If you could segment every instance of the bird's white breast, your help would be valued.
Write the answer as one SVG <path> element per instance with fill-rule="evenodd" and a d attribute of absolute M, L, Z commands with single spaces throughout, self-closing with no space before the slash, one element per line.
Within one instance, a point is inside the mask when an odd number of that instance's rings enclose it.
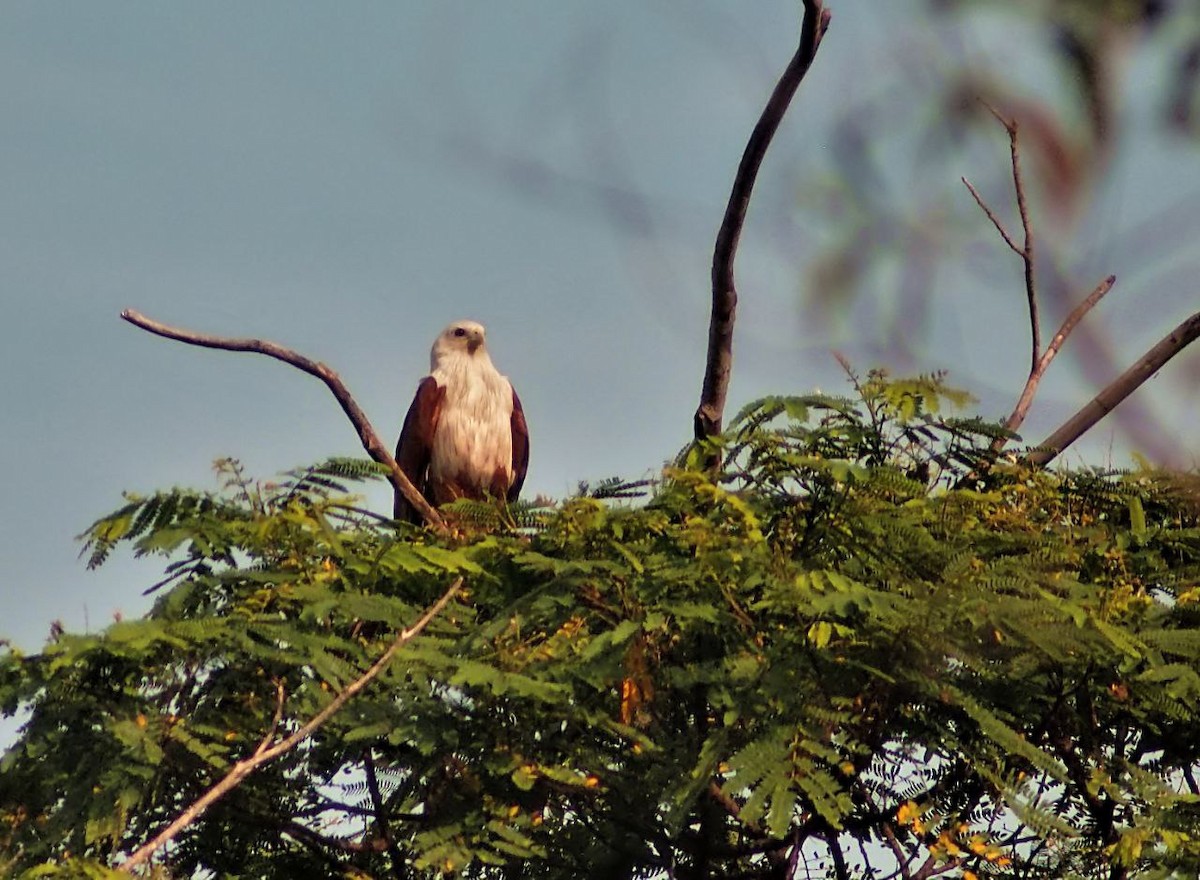
<path fill-rule="evenodd" d="M 504 474 L 507 484 L 512 481 L 512 449 L 511 420 L 513 409 L 513 392 L 509 381 L 488 362 L 464 357 L 448 359 L 431 374 L 445 390 L 431 451 L 430 476 L 436 481 L 467 482 L 479 490 L 489 490 L 498 471 Z"/>

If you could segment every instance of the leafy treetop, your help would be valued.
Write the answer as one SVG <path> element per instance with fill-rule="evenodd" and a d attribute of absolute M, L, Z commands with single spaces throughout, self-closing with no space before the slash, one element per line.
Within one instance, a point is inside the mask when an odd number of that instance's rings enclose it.
<path fill-rule="evenodd" d="M 19 740 L 0 761 L 0 858 L 7 875 L 104 877 L 263 742 L 296 730 L 344 689 L 458 576 L 467 589 L 322 729 L 230 791 L 161 850 L 152 870 L 163 876 L 328 877 L 791 877 L 803 864 L 811 877 L 1101 878 L 1195 876 L 1200 869 L 1197 712 L 1200 684 L 1200 507 L 1195 479 L 1146 469 L 1128 473 L 1038 471 L 989 451 L 1004 428 L 942 411 L 966 400 L 936 376 L 897 381 L 877 372 L 855 381 L 853 397 L 773 397 L 749 406 L 695 460 L 706 464 L 717 446 L 726 464 L 718 474 L 683 461 L 636 504 L 579 495 L 554 508 L 510 510 L 463 502 L 448 510 L 459 528 L 438 533 L 394 523 L 357 508 L 347 485 L 379 475 L 375 464 L 337 459 L 266 485 L 246 479 L 235 462 L 221 462 L 222 490 L 135 497 L 86 533 L 93 565 L 122 543 L 168 562 L 152 612 L 95 634 L 60 634 L 35 655 L 9 648 L 0 662 L 0 710 L 24 719 Z M 629 493 L 606 483 L 608 499 Z"/>

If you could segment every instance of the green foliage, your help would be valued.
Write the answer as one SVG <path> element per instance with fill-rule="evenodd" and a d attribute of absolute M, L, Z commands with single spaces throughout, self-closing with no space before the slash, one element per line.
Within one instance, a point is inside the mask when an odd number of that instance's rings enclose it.
<path fill-rule="evenodd" d="M 137 497 L 89 528 L 85 553 L 98 565 L 118 543 L 166 561 L 152 613 L 91 636 L 62 635 L 31 656 L 10 649 L 0 662 L 0 710 L 28 719 L 0 765 L 0 848 L 7 871 L 28 876 L 101 876 L 219 780 L 265 738 L 293 732 L 351 682 L 461 574 L 467 590 L 313 738 L 251 776 L 176 838 L 159 859 L 172 876 L 315 877 L 786 877 L 791 847 L 800 847 L 811 875 L 875 878 L 894 873 L 898 854 L 954 877 L 1194 877 L 1200 868 L 1200 806 L 1193 775 L 1200 751 L 1200 493 L 1188 475 L 1036 472 L 988 452 L 1001 428 L 943 412 L 966 399 L 935 376 L 899 382 L 877 372 L 854 382 L 856 397 L 773 397 L 746 408 L 720 442 L 724 471 L 678 467 L 653 486 L 607 482 L 551 509 L 453 505 L 454 532 L 444 537 L 360 511 L 346 486 L 377 474 L 375 466 L 334 461 L 267 485 L 248 481 L 234 462 L 221 463 L 222 490 Z M 651 490 L 636 507 L 595 498 Z"/>

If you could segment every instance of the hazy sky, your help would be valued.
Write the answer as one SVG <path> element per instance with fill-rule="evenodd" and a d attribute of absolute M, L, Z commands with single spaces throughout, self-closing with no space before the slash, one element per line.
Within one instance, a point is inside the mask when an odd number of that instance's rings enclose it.
<path fill-rule="evenodd" d="M 103 627 L 117 610 L 138 614 L 161 565 L 119 557 L 96 574 L 82 570 L 73 536 L 120 503 L 122 490 L 145 492 L 175 484 L 212 488 L 211 460 L 231 454 L 261 478 L 332 455 L 360 454 L 356 436 L 321 383 L 267 358 L 194 349 L 150 336 L 118 320 L 124 306 L 203 333 L 270 338 L 337 369 L 383 436 L 394 438 L 437 331 L 452 319 L 470 317 L 487 324 L 493 358 L 522 394 L 533 439 L 526 494 L 565 495 L 581 480 L 652 473 L 687 440 L 703 368 L 711 244 L 744 141 L 797 36 L 798 2 L 723 3 L 719 0 L 466 3 L 76 3 L 8 0 L 0 9 L 0 295 L 6 317 L 0 354 L 0 452 L 8 466 L 0 510 L 0 559 L 5 573 L 0 632 L 27 649 L 40 645 L 53 618 L 74 629 Z M 880 114 L 908 114 L 940 67 L 927 53 L 940 39 L 914 1 L 832 0 L 836 20 L 763 172 L 739 263 L 742 297 L 731 410 L 767 391 L 841 390 L 834 346 L 868 368 L 881 342 L 853 316 L 817 322 L 805 308 L 799 264 L 820 231 L 797 224 L 797 160 L 836 167 L 828 125 L 850 101 L 877 102 Z M 1027 342 L 1019 286 L 986 301 L 969 273 L 940 279 L 923 360 L 905 369 L 949 368 L 997 416 L 1019 389 Z M 1086 278 L 1133 272 L 1105 317 L 1127 362 L 1195 308 L 1194 249 L 1181 248 L 1167 280 L 1148 273 L 1136 255 L 1082 254 Z M 1098 215 L 1105 235 L 1156 213 L 1200 178 L 1194 147 L 1146 144 L 1125 153 Z M 947 157 L 945 179 L 966 175 L 1003 181 L 1003 138 L 991 153 Z M 1178 382 L 1153 410 L 1176 431 L 1195 430 L 1196 394 L 1181 399 Z M 1098 389 L 1066 363 L 1046 399 L 1078 406 Z M 952 50 L 1002 62 L 1012 48 L 987 40 L 1009 25 L 972 32 Z M 910 185 L 903 159 L 877 157 L 881 187 Z M 1018 270 L 981 224 L 987 272 Z M 380 488 L 370 503 L 386 510 L 389 492 Z"/>

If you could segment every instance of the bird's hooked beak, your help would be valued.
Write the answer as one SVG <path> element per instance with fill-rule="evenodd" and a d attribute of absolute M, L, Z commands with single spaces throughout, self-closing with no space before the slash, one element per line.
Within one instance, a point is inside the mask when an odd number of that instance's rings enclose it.
<path fill-rule="evenodd" d="M 469 354 L 474 355 L 479 348 L 484 344 L 484 336 L 482 332 L 474 330 L 468 331 L 467 346 Z"/>

